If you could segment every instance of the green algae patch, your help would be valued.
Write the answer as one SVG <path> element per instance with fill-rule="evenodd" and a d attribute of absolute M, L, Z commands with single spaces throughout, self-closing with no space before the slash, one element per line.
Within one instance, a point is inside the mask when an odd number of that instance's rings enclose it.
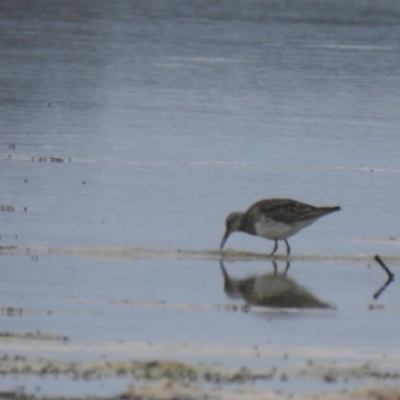
<path fill-rule="evenodd" d="M 53 341 L 57 341 L 68 342 L 69 338 L 66 336 L 61 336 L 44 333 L 40 332 L 41 331 L 33 332 L 20 333 L 8 332 L 0 331 L 0 341 L 5 340 L 30 340 Z"/>
<path fill-rule="evenodd" d="M 187 400 L 205 398 L 217 400 L 280 400 L 285 399 L 312 400 L 400 400 L 400 392 L 398 388 L 387 388 L 388 384 L 398 386 L 400 379 L 399 370 L 383 370 L 368 363 L 356 365 L 316 362 L 311 359 L 307 362 L 285 367 L 271 367 L 258 370 L 246 367 L 236 368 L 221 364 L 189 363 L 172 360 L 123 361 L 118 359 L 110 360 L 68 362 L 51 359 L 36 359 L 32 360 L 19 356 L 12 357 L 3 356 L 0 360 L 0 375 L 21 378 L 34 376 L 40 378 L 67 378 L 75 380 L 99 380 L 108 378 L 127 377 L 135 378 L 132 383 L 123 393 L 109 398 L 131 400 Z M 305 380 L 316 379 L 330 386 L 328 391 L 304 395 L 291 393 L 283 394 L 255 384 L 257 382 L 285 382 L 294 379 Z M 27 394 L 22 391 L 0 392 L 0 400 L 50 399 L 59 400 L 69 398 L 63 397 L 48 397 L 37 394 Z M 346 382 L 355 381 L 362 385 L 360 389 L 346 390 L 337 393 L 332 390 L 330 385 L 338 381 Z M 82 399 L 109 399 L 106 397 L 89 396 Z M 69 400 L 75 400 L 72 396 Z"/>
<path fill-rule="evenodd" d="M 400 381 L 400 370 L 383 370 L 368 363 L 356 365 L 340 365 L 316 362 L 310 360 L 303 365 L 299 365 L 286 368 L 271 367 L 263 369 L 253 369 L 245 367 L 238 368 L 202 363 L 189 363 L 172 360 L 127 361 L 119 360 L 109 360 L 73 362 L 69 362 L 50 359 L 37 359 L 31 360 L 21 356 L 9 357 L 5 355 L 0 360 L 0 375 L 31 375 L 44 376 L 49 375 L 70 377 L 76 379 L 96 379 L 121 376 L 130 376 L 140 380 L 154 380 L 167 379 L 183 382 L 238 383 L 265 381 L 282 377 L 291 378 L 316 378 L 325 382 L 371 379 L 396 382 Z"/>
<path fill-rule="evenodd" d="M 104 360 L 92 362 L 66 362 L 50 359 L 28 360 L 27 358 L 17 356 L 13 358 L 4 356 L 0 360 L 0 374 L 5 375 L 36 375 L 43 376 L 47 375 L 58 376 L 67 376 L 77 379 L 96 379 L 117 376 L 131 376 L 139 380 L 147 380 L 170 379 L 177 381 L 204 381 L 218 383 L 224 382 L 226 383 L 235 382 L 252 381 L 256 379 L 271 379 L 274 375 L 276 370 L 270 370 L 263 372 L 255 371 L 245 368 L 230 368 L 222 366 L 211 365 L 199 363 L 193 364 L 170 360 L 134 361 L 110 360 Z"/>
<path fill-rule="evenodd" d="M 293 254 L 289 256 L 281 254 L 276 254 L 271 256 L 268 252 L 258 252 L 241 250 L 227 249 L 222 250 L 216 249 L 190 249 L 158 248 L 126 246 L 73 247 L 69 248 L 53 248 L 5 246 L 0 247 L 0 254 L 27 254 L 37 258 L 40 255 L 61 254 L 67 256 L 120 260 L 127 259 L 137 260 L 148 259 L 173 259 L 178 260 L 183 259 L 190 260 L 195 259 L 209 261 L 218 261 L 222 259 L 227 262 L 246 261 L 258 261 L 262 260 L 316 262 L 334 262 L 358 264 L 361 263 L 374 263 L 374 255 L 364 254 L 355 255 L 351 256 L 342 254 L 327 255 L 321 254 Z M 391 265 L 400 265 L 400 254 L 385 256 L 385 260 Z"/>
<path fill-rule="evenodd" d="M 309 360 L 306 367 L 299 372 L 299 376 L 316 377 L 328 382 L 335 382 L 339 380 L 344 380 L 344 381 L 352 379 L 360 380 L 365 379 L 392 380 L 400 380 L 400 371 L 396 370 L 383 370 L 368 363 L 360 364 L 362 365 L 340 366 L 332 365 L 316 362 Z"/>
<path fill-rule="evenodd" d="M 252 386 L 244 385 L 233 388 L 229 388 L 218 386 L 209 387 L 191 383 L 182 383 L 167 379 L 160 379 L 162 380 L 150 381 L 131 385 L 123 392 L 117 395 L 111 397 L 99 396 L 81 396 L 77 397 L 55 396 L 47 396 L 36 393 L 29 393 L 22 389 L 18 389 L 14 391 L 0 391 L 0 400 L 119 400 L 196 400 L 200 399 L 221 400 L 340 400 L 400 400 L 400 392 L 399 388 L 391 388 L 375 386 L 349 390 L 343 390 L 339 392 L 331 391 L 323 391 L 315 393 L 300 394 L 296 393 L 285 393 L 265 388 L 259 388 Z"/>
<path fill-rule="evenodd" d="M 154 379 L 158 379 L 162 377 L 179 380 L 197 380 L 199 376 L 199 372 L 197 368 L 193 365 L 179 362 L 175 361 L 149 361 L 145 362 L 138 362 L 130 364 L 131 374 L 137 378 Z"/>

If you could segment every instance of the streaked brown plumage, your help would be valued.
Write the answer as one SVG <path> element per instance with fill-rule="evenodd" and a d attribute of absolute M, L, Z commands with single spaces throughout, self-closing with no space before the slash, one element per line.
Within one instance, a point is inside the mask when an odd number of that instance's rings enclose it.
<path fill-rule="evenodd" d="M 222 249 L 230 234 L 236 231 L 241 231 L 253 235 L 276 241 L 271 255 L 275 253 L 278 247 L 278 240 L 284 240 L 287 247 L 287 254 L 290 255 L 290 247 L 288 243 L 287 238 L 295 234 L 305 227 L 311 224 L 321 217 L 335 211 L 340 211 L 340 206 L 330 207 L 317 207 L 289 199 L 269 199 L 262 200 L 254 204 L 245 212 L 234 212 L 229 215 L 226 220 L 226 231 L 222 239 L 220 248 Z"/>

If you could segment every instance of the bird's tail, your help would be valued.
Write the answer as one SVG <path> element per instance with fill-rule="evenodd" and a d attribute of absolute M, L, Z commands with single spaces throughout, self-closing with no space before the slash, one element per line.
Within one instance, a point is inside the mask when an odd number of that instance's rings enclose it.
<path fill-rule="evenodd" d="M 341 207 L 339 206 L 335 206 L 333 207 L 322 207 L 318 208 L 315 212 L 316 217 L 321 217 L 325 215 L 329 214 L 333 212 L 340 211 L 341 209 Z"/>
<path fill-rule="evenodd" d="M 333 207 L 321 207 L 320 210 L 323 211 L 324 214 L 327 214 L 333 212 L 342 210 L 340 206 L 335 206 Z"/>
<path fill-rule="evenodd" d="M 332 207 L 319 207 L 308 213 L 302 218 L 305 220 L 312 220 L 313 218 L 314 222 L 317 219 L 333 212 L 341 210 L 341 206 L 336 206 Z"/>

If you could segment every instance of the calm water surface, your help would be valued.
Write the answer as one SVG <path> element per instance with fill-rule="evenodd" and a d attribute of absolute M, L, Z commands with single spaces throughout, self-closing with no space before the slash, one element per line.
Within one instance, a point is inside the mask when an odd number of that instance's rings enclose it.
<path fill-rule="evenodd" d="M 391 267 L 396 274 L 399 252 L 399 191 L 400 27 L 400 6 L 397 2 L 291 1 L 178 2 L 177 1 L 89 1 L 84 3 L 5 1 L 0 5 L 0 187 L 0 245 L 32 249 L 61 249 L 109 246 L 162 249 L 217 250 L 223 233 L 225 215 L 234 210 L 243 210 L 260 198 L 287 197 L 317 205 L 341 205 L 342 211 L 323 219 L 290 240 L 293 254 L 304 258 L 293 262 L 288 275 L 337 309 L 312 313 L 239 313 L 220 311 L 216 305 L 244 302 L 226 297 L 219 263 L 215 260 L 124 260 L 48 255 L 1 255 L 0 307 L 21 307 L 30 312 L 19 319 L 1 315 L 1 330 L 17 332 L 43 331 L 67 335 L 78 342 L 123 340 L 127 341 L 186 342 L 248 346 L 346 348 L 352 355 L 364 352 L 381 355 L 399 348 L 399 292 L 395 282 L 380 297 L 381 312 L 368 310 L 374 292 L 385 282 L 385 274 L 372 259 L 372 255 L 390 256 Z M 227 248 L 269 253 L 274 243 L 237 233 L 228 240 Z M 227 263 L 227 268 L 238 278 L 272 271 L 272 265 L 267 261 Z M 329 260 L 317 263 L 318 255 Z"/>

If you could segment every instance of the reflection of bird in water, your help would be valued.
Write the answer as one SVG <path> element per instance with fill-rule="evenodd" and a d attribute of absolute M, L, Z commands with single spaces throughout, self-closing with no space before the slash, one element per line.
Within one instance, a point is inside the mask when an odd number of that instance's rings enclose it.
<path fill-rule="evenodd" d="M 238 231 L 245 232 L 252 235 L 263 237 L 267 239 L 274 240 L 275 244 L 270 256 L 274 254 L 278 247 L 278 240 L 284 240 L 287 248 L 287 255 L 290 255 L 290 247 L 287 238 L 295 234 L 302 229 L 310 225 L 318 219 L 327 214 L 340 210 L 340 206 L 330 207 L 316 207 L 311 205 L 288 199 L 269 199 L 262 200 L 254 204 L 245 212 L 232 212 L 226 219 L 226 230 L 221 242 L 220 248 L 222 249 L 231 233 Z"/>
<path fill-rule="evenodd" d="M 274 261 L 274 273 L 260 275 L 239 279 L 234 278 L 229 275 L 222 261 L 219 261 L 224 278 L 224 289 L 227 295 L 234 297 L 242 297 L 248 304 L 273 307 L 302 308 L 329 308 L 330 305 L 318 299 L 311 293 L 297 284 L 293 279 L 286 277 L 286 272 L 289 266 L 288 262 L 285 272 L 282 274 L 277 273 L 277 267 Z"/>

